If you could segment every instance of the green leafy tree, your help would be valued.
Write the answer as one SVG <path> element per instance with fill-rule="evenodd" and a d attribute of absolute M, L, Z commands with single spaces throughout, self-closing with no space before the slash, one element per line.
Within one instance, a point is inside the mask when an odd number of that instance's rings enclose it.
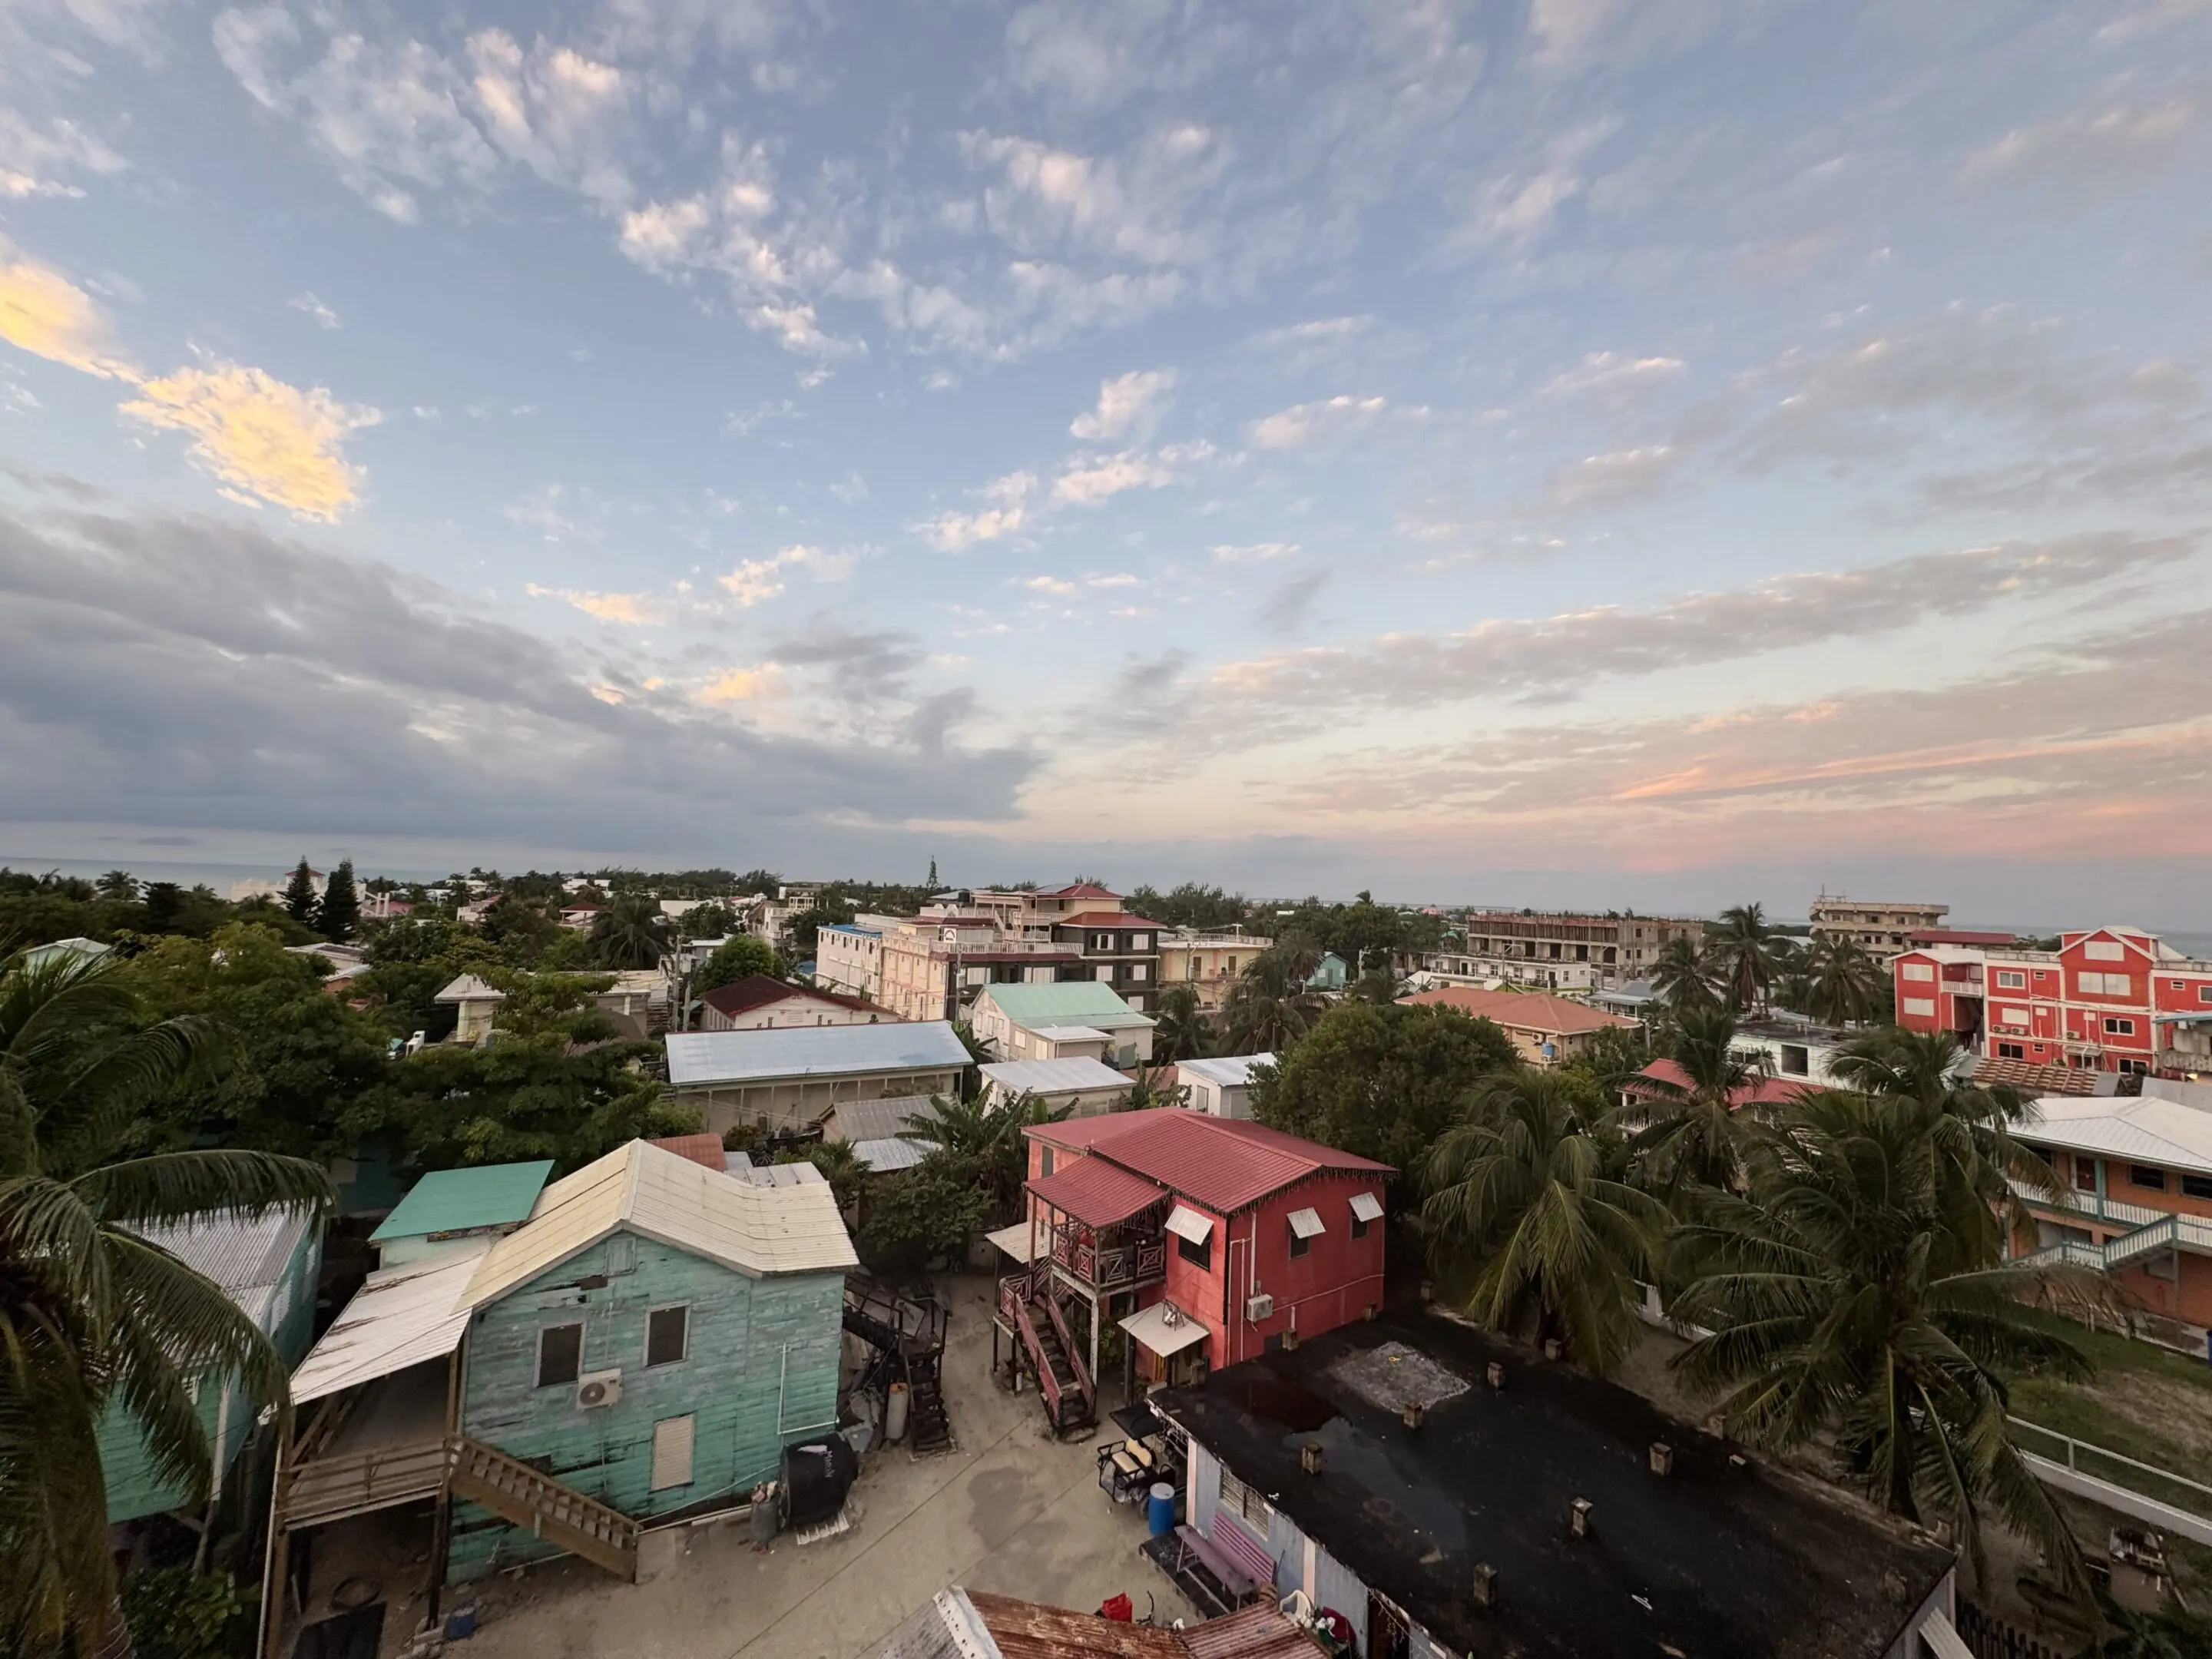
<path fill-rule="evenodd" d="M 500 949 L 502 958 L 520 966 L 532 966 L 568 933 L 544 902 L 509 895 L 500 897 L 485 914 L 483 931 L 485 938 Z"/>
<path fill-rule="evenodd" d="M 736 914 L 727 904 L 718 901 L 696 904 L 678 918 L 676 924 L 677 936 L 684 940 L 725 938 L 739 926 Z"/>
<path fill-rule="evenodd" d="M 329 939 L 340 943 L 351 939 L 360 929 L 361 919 L 360 902 L 351 860 L 342 860 L 329 878 L 317 915 L 316 927 Z"/>
<path fill-rule="evenodd" d="M 114 902 L 129 903 L 136 902 L 139 896 L 139 883 L 128 870 L 114 869 L 105 873 L 94 884 L 99 898 Z"/>
<path fill-rule="evenodd" d="M 1066 1120 L 1071 1109 L 1054 1107 L 1033 1092 L 1024 1091 L 1001 1103 L 983 1099 L 951 1100 L 933 1096 L 933 1115 L 913 1121 L 901 1137 L 927 1146 L 965 1172 L 984 1196 L 987 1215 L 995 1218 L 1012 1215 L 1020 1206 L 1020 1197 L 1027 1173 L 1028 1147 L 1023 1131 L 1025 1127 Z"/>
<path fill-rule="evenodd" d="M 1844 1474 L 1888 1510 L 1923 1524 L 1949 1522 L 1963 1541 L 1977 1577 L 1987 1569 L 1982 1529 L 1992 1519 L 2038 1546 L 2077 1594 L 2087 1584 L 2081 1553 L 2049 1492 L 2025 1463 L 2008 1419 L 2007 1375 L 2030 1372 L 2086 1381 L 2092 1366 L 2075 1344 L 2029 1317 L 2032 1300 L 2100 1297 L 2100 1285 L 2074 1270 L 2004 1263 L 1988 1235 L 1956 1230 L 1941 1146 L 1942 1111 L 1918 1099 L 1832 1092 L 1797 1102 L 1751 1142 L 1745 1195 L 1713 1197 L 1704 1219 L 1681 1234 L 1677 1246 L 1687 1285 L 1670 1304 L 1675 1316 L 1711 1330 L 1672 1362 L 1692 1387 L 1714 1393 L 1732 1434 L 1783 1450 L 1830 1444 Z"/>
<path fill-rule="evenodd" d="M 1254 1111 L 1261 1123 L 1409 1170 L 1439 1136 L 1459 1120 L 1463 1103 L 1476 1083 L 1520 1064 L 1510 1040 L 1497 1026 L 1449 1008 L 1346 1001 L 1331 1006 L 1310 1030 L 1279 1055 L 1273 1066 L 1255 1068 Z"/>
<path fill-rule="evenodd" d="M 1678 1010 L 1707 1005 L 1717 1000 L 1711 964 L 1694 940 L 1686 936 L 1679 935 L 1668 940 L 1655 957 L 1652 973 L 1653 988 L 1672 1009 Z"/>
<path fill-rule="evenodd" d="M 145 1568 L 131 1575 L 122 1585 L 121 1603 L 140 1659 L 231 1659 L 241 1635 L 251 1640 L 247 1620 L 249 1604 L 228 1573 L 197 1573 L 189 1566 Z"/>
<path fill-rule="evenodd" d="M 1190 1091 L 1187 1085 L 1166 1085 L 1162 1081 L 1162 1067 L 1146 1067 L 1139 1066 L 1128 1093 L 1117 1110 L 1142 1110 L 1165 1107 L 1183 1108 L 1189 1104 Z"/>
<path fill-rule="evenodd" d="M 1462 1119 L 1443 1134 L 1419 1167 L 1424 1192 L 1418 1219 L 1440 1265 L 1474 1273 L 1465 1305 L 1470 1316 L 1491 1329 L 1559 1339 L 1579 1361 L 1600 1375 L 1615 1370 L 1633 1344 L 1643 1283 L 1655 1278 L 1665 1207 L 1629 1181 L 1629 1149 L 1593 1093 L 1559 1073 L 1518 1067 L 1481 1080 Z"/>
<path fill-rule="evenodd" d="M 221 1290 L 135 1230 L 225 1212 L 257 1216 L 273 1207 L 326 1204 L 329 1182 L 317 1165 L 252 1151 L 197 1150 L 115 1160 L 110 1151 L 147 1097 L 209 1060 L 205 1028 L 195 1021 L 144 1022 L 123 980 L 106 960 L 27 966 L 19 958 L 0 973 L 0 1632 L 11 1652 L 93 1651 L 121 1620 L 96 1435 L 100 1416 L 115 1403 L 137 1419 L 154 1472 L 204 1500 L 212 1460 L 191 1392 L 200 1374 L 236 1375 L 254 1401 L 283 1407 L 288 1399 L 285 1368 L 265 1337 Z"/>
<path fill-rule="evenodd" d="M 695 996 L 757 974 L 781 979 L 787 975 L 784 964 L 772 946 L 754 935 L 738 934 L 718 947 L 700 968 L 692 985 Z"/>
<path fill-rule="evenodd" d="M 317 921 L 320 901 L 313 883 L 313 873 L 307 860 L 303 856 L 290 873 L 283 899 L 284 908 L 294 921 L 306 927 L 313 927 Z"/>
<path fill-rule="evenodd" d="M 658 966 L 668 947 L 667 928 L 657 900 L 644 893 L 619 894 L 595 917 L 589 930 L 591 953 L 597 964 L 613 969 L 642 969 Z"/>
<path fill-rule="evenodd" d="M 905 1277 L 923 1270 L 935 1261 L 963 1260 L 970 1242 L 984 1224 L 988 1212 L 989 1197 L 962 1161 L 942 1152 L 932 1152 L 915 1168 L 883 1177 L 872 1183 L 858 1243 L 861 1256 L 873 1270 L 892 1277 Z"/>
<path fill-rule="evenodd" d="M 1684 1074 L 1681 1084 L 1650 1078 L 1645 1085 L 1658 1096 L 1644 1107 L 1631 1142 L 1638 1182 L 1673 1203 L 1690 1190 L 1731 1186 L 1740 1173 L 1742 1147 L 1735 1097 L 1767 1076 L 1765 1066 L 1746 1060 L 1735 1046 L 1736 1019 L 1729 1007 L 1718 1004 L 1686 1008 L 1678 1013 L 1666 1042 L 1667 1055 Z"/>
<path fill-rule="evenodd" d="M 1888 973 L 1857 942 L 1846 935 L 1827 934 L 1817 939 L 1803 954 L 1802 971 L 1796 975 L 1802 994 L 1795 1005 L 1814 1018 L 1838 1024 L 1866 1024 L 1889 1018 L 1893 1000 Z"/>
<path fill-rule="evenodd" d="M 1249 924 L 1253 908 L 1241 895 L 1230 895 L 1223 888 L 1186 882 L 1163 895 L 1147 884 L 1139 887 L 1127 896 L 1124 906 L 1128 911 L 1170 927 L 1215 931 Z"/>
<path fill-rule="evenodd" d="M 1623 1085 L 1644 1069 L 1654 1057 L 1650 1030 L 1646 1027 L 1606 1026 L 1592 1033 L 1588 1042 L 1558 1069 L 1582 1079 L 1603 1099 L 1616 1099 Z"/>
<path fill-rule="evenodd" d="M 1222 1024 L 1227 1047 L 1234 1053 L 1280 1052 L 1287 1048 L 1311 1027 L 1323 1007 L 1322 999 L 1305 983 L 1313 970 L 1307 959 L 1304 935 L 1258 954 L 1239 974 L 1224 999 Z M 1310 960 L 1316 964 L 1320 956 L 1316 950 Z"/>
<path fill-rule="evenodd" d="M 1170 1063 L 1200 1057 L 1206 1053 L 1211 1034 L 1194 987 L 1179 982 L 1170 987 L 1161 996 L 1152 1036 L 1153 1058 Z"/>

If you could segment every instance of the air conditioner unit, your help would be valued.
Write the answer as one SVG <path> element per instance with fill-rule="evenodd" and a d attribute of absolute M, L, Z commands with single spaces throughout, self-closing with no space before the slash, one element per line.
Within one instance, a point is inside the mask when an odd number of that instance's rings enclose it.
<path fill-rule="evenodd" d="M 621 1395 L 621 1373 L 618 1370 L 581 1374 L 576 1386 L 575 1404 L 580 1410 L 608 1407 L 618 1401 Z"/>
<path fill-rule="evenodd" d="M 1245 1316 L 1249 1322 L 1261 1322 L 1273 1316 L 1274 1310 L 1274 1299 L 1271 1294 L 1262 1292 L 1249 1296 L 1245 1305 Z"/>

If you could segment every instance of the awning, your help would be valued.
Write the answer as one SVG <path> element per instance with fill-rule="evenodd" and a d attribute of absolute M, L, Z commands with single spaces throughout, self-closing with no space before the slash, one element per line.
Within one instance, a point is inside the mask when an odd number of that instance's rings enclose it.
<path fill-rule="evenodd" d="M 422 1261 L 372 1273 L 295 1371 L 290 1390 L 295 1404 L 325 1396 L 451 1353 L 457 1347 L 469 1323 L 471 1309 L 465 1294 L 492 1240 L 475 1239 Z"/>
<path fill-rule="evenodd" d="M 1301 1239 L 1309 1239 L 1322 1234 L 1327 1231 L 1316 1209 L 1309 1207 L 1292 1212 L 1288 1219 L 1294 1236 Z"/>
<path fill-rule="evenodd" d="M 1205 1245 L 1214 1224 L 1212 1219 L 1178 1203 L 1172 1210 L 1165 1224 L 1167 1231 L 1188 1240 L 1194 1245 Z"/>
<path fill-rule="evenodd" d="M 985 1234 L 988 1242 L 1017 1262 L 1026 1265 L 1032 1260 L 1031 1249 L 1035 1236 L 1030 1221 L 1024 1220 Z M 1036 1231 L 1049 1234 L 1048 1230 L 1037 1228 Z"/>
<path fill-rule="evenodd" d="M 1205 1340 L 1208 1334 L 1206 1326 L 1164 1301 L 1141 1310 L 1119 1321 L 1120 1328 L 1150 1352 L 1165 1358 Z"/>
<path fill-rule="evenodd" d="M 1371 1223 L 1381 1218 L 1384 1213 L 1382 1203 L 1375 1194 L 1364 1192 L 1353 1195 L 1350 1201 L 1351 1211 L 1355 1218 L 1364 1223 Z"/>
<path fill-rule="evenodd" d="M 1166 1425 L 1148 1405 L 1140 1401 L 1109 1413 L 1109 1419 L 1130 1438 L 1142 1440 L 1161 1432 Z"/>
<path fill-rule="evenodd" d="M 1973 1653 L 1946 1616 L 1939 1611 L 1920 1626 L 1918 1632 L 1922 1644 L 1940 1659 L 1973 1659 Z"/>

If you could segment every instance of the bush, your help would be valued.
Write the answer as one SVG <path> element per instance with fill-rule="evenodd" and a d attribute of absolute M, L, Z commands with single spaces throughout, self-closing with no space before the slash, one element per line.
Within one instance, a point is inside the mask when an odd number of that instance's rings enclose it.
<path fill-rule="evenodd" d="M 228 1573 L 195 1574 L 188 1566 L 144 1570 L 125 1580 L 120 1590 L 123 1609 L 141 1659 L 228 1659 L 250 1647 L 251 1626 L 246 1619 L 246 1603 Z"/>

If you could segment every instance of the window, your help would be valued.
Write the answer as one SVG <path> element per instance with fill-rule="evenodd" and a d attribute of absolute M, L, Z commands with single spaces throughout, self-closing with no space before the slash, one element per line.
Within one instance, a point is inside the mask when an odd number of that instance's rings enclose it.
<path fill-rule="evenodd" d="M 574 1384 L 580 1376 L 583 1328 L 580 1322 L 543 1328 L 539 1333 L 537 1383 L 538 1388 Z"/>
<path fill-rule="evenodd" d="M 1092 935 L 1091 948 L 1095 951 L 1103 951 L 1111 950 L 1113 935 L 1109 933 L 1101 933 Z"/>
<path fill-rule="evenodd" d="M 1133 981 L 1143 981 L 1147 978 L 1149 964 L 1142 963 L 1131 964 L 1130 979 Z"/>
<path fill-rule="evenodd" d="M 2131 976 L 2125 974 L 2101 974 L 2085 972 L 2077 975 L 2077 988 L 2079 994 L 2090 995 L 2127 996 L 2131 994 Z"/>
<path fill-rule="evenodd" d="M 2132 1164 L 2130 1170 L 2130 1180 L 2132 1186 L 2147 1190 L 2163 1192 L 2166 1189 L 2166 1177 L 2165 1170 L 2161 1167 Z"/>
<path fill-rule="evenodd" d="M 2183 1194 L 2203 1200 L 2212 1200 L 2212 1176 L 2185 1174 L 2180 1176 L 2180 1189 Z"/>
<path fill-rule="evenodd" d="M 2083 945 L 2083 954 L 2086 959 L 2101 961 L 2126 961 L 2125 947 L 2119 941 L 2092 939 Z"/>
<path fill-rule="evenodd" d="M 1903 963 L 1900 969 L 1901 976 L 1906 980 L 1915 981 L 1928 981 L 1935 979 L 1935 969 L 1932 963 L 1922 962 L 1907 962 Z"/>
<path fill-rule="evenodd" d="M 645 1364 L 647 1368 L 680 1362 L 688 1356 L 688 1305 L 673 1306 L 648 1311 Z"/>
<path fill-rule="evenodd" d="M 1310 1248 L 1310 1239 L 1293 1231 L 1290 1239 L 1288 1253 L 1291 1258 L 1300 1258 L 1309 1255 Z"/>
<path fill-rule="evenodd" d="M 2132 1036 L 2135 1032 L 2135 1022 L 2130 1018 L 2107 1017 L 2103 1020 L 2103 1029 L 2107 1035 L 2124 1036 Z"/>
<path fill-rule="evenodd" d="M 1100 963 L 1094 968 L 1094 977 L 1097 981 L 1110 982 L 1114 975 L 1112 964 Z"/>
<path fill-rule="evenodd" d="M 654 1424 L 650 1485 L 653 1491 L 690 1486 L 693 1479 L 693 1449 L 696 1435 L 696 1413 L 659 1420 Z"/>
<path fill-rule="evenodd" d="M 2197 986 L 2197 999 L 2200 1003 L 2212 1004 L 2212 982 Z"/>
<path fill-rule="evenodd" d="M 1267 1537 L 1272 1521 L 1273 1509 L 1264 1496 L 1246 1485 L 1224 1468 L 1220 1471 L 1219 1507 L 1257 1528 L 1262 1540 Z"/>
<path fill-rule="evenodd" d="M 2021 1043 L 2000 1042 L 1996 1046 L 1998 1057 L 2002 1059 L 2021 1060 L 2025 1058 L 2025 1048 Z"/>
<path fill-rule="evenodd" d="M 2074 1160 L 2075 1167 L 2074 1185 L 2078 1191 L 2093 1192 L 2097 1190 L 2096 1162 L 2093 1158 L 2078 1156 Z"/>
<path fill-rule="evenodd" d="M 1048 1176 L 1054 1172 L 1054 1149 L 1048 1145 L 1040 1147 L 1040 1177 Z"/>
<path fill-rule="evenodd" d="M 1806 1046 L 1784 1043 L 1781 1047 L 1780 1070 L 1784 1074 L 1802 1077 L 1809 1075 L 1809 1050 Z"/>
<path fill-rule="evenodd" d="M 2025 989 L 2027 983 L 2026 975 L 2023 971 L 1999 969 L 1996 974 L 1996 983 L 2000 988 Z"/>
<path fill-rule="evenodd" d="M 1356 1213 L 1352 1218 L 1349 1227 L 1349 1236 L 1354 1239 L 1363 1239 L 1367 1237 L 1371 1224 L 1367 1219 Z"/>
<path fill-rule="evenodd" d="M 1207 1237 L 1195 1242 L 1185 1236 L 1177 1235 L 1176 1241 L 1178 1258 L 1204 1271 L 1210 1271 L 1211 1260 L 1210 1233 Z"/>
<path fill-rule="evenodd" d="M 1925 1017 L 1933 1017 L 1936 1012 L 1935 1002 L 1931 998 L 1902 998 L 1902 1011 L 1908 1015 Z"/>

